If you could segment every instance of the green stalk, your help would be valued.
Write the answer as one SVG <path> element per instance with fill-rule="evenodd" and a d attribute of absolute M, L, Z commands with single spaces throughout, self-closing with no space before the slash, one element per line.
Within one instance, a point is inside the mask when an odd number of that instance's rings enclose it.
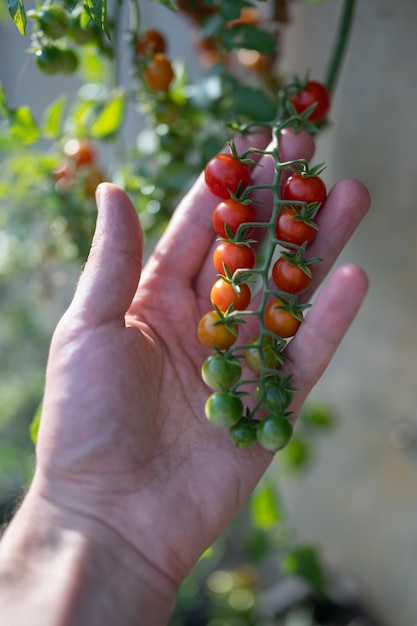
<path fill-rule="evenodd" d="M 325 83 L 330 93 L 333 93 L 335 88 L 336 82 L 339 75 L 344 56 L 346 51 L 352 27 L 356 0 L 345 0 L 340 19 L 335 44 L 330 59 L 325 77 Z"/>

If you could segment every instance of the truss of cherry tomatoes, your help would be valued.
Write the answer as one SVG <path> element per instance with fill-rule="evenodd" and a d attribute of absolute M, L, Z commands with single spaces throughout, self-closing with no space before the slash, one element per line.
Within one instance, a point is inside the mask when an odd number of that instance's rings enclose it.
<path fill-rule="evenodd" d="M 290 176 L 281 184 L 282 165 L 279 160 L 279 143 L 281 130 L 287 126 L 312 128 L 311 124 L 321 122 L 328 113 L 330 99 L 324 85 L 311 81 L 290 86 L 283 94 L 283 117 L 271 127 L 274 140 L 272 148 L 262 152 L 274 158 L 275 174 L 272 187 L 274 196 L 273 209 L 268 223 L 257 220 L 257 206 L 251 202 L 253 160 L 250 149 L 239 156 L 232 143 L 230 153 L 217 154 L 205 166 L 205 181 L 208 188 L 219 200 L 212 213 L 213 228 L 218 237 L 212 259 L 217 276 L 209 294 L 212 307 L 199 321 L 197 331 L 200 342 L 213 351 L 202 364 L 202 378 L 211 391 L 205 406 L 205 415 L 214 426 L 227 428 L 232 442 L 237 448 L 247 448 L 258 442 L 262 447 L 275 452 L 286 446 L 291 439 L 293 427 L 290 407 L 294 390 L 290 378 L 281 368 L 287 359 L 285 348 L 304 320 L 304 311 L 310 305 L 299 302 L 299 296 L 307 292 L 313 280 L 314 264 L 320 259 L 308 257 L 308 251 L 317 234 L 316 216 L 327 197 L 326 185 L 320 175 L 322 166 L 311 169 L 305 161 L 286 162 L 285 167 L 293 167 Z M 242 326 L 249 317 L 255 318 L 257 331 L 249 341 L 240 339 Z M 264 229 L 266 244 L 262 248 L 261 258 L 257 258 L 258 242 L 250 237 Z"/>

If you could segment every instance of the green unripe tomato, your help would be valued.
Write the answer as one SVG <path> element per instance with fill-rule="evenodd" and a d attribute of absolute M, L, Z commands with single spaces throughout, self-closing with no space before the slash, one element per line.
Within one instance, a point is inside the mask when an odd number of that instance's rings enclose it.
<path fill-rule="evenodd" d="M 260 445 L 267 450 L 274 452 L 276 452 L 287 446 L 291 439 L 293 430 L 291 423 L 286 419 L 275 415 L 271 415 L 260 421 L 257 430 L 257 439 Z"/>
<path fill-rule="evenodd" d="M 234 426 L 229 430 L 229 435 L 232 442 L 235 447 L 243 449 L 248 448 L 255 444 L 257 440 L 257 431 L 256 426 L 251 424 L 240 421 Z"/>
<path fill-rule="evenodd" d="M 256 390 L 256 397 L 257 401 L 261 401 L 261 406 L 265 409 L 274 413 L 283 413 L 287 409 L 291 402 L 292 398 L 292 392 L 286 387 L 285 382 L 274 376 L 270 376 L 258 384 Z"/>
<path fill-rule="evenodd" d="M 67 49 L 63 49 L 56 46 L 47 46 L 36 51 L 36 62 L 40 70 L 45 73 L 51 75 L 60 73 L 69 74 L 75 72 L 78 66 L 78 58 L 74 51 Z"/>
<path fill-rule="evenodd" d="M 68 35 L 72 40 L 81 45 L 87 44 L 96 41 L 98 41 L 99 37 L 100 31 L 99 27 L 91 19 L 85 26 L 85 27 L 81 25 L 81 14 L 72 15 L 70 21 L 70 25 Z"/>
<path fill-rule="evenodd" d="M 60 71 L 65 74 L 72 74 L 77 70 L 79 62 L 78 57 L 74 51 L 70 49 L 63 49 L 61 56 L 61 67 Z"/>
<path fill-rule="evenodd" d="M 220 354 L 216 353 L 209 356 L 203 363 L 201 372 L 203 380 L 210 388 L 218 390 L 223 389 L 227 389 L 239 381 L 241 374 L 241 365 L 238 359 L 234 358 L 226 358 Z"/>
<path fill-rule="evenodd" d="M 43 6 L 37 16 L 40 28 L 47 37 L 54 40 L 62 37 L 66 35 L 69 27 L 69 17 L 64 8 L 57 5 Z"/>
<path fill-rule="evenodd" d="M 230 428 L 239 422 L 242 416 L 243 410 L 243 404 L 239 396 L 237 396 L 227 391 L 218 391 L 210 395 L 205 404 L 205 414 L 208 420 L 214 425 L 218 427 L 225 427 Z"/>
<path fill-rule="evenodd" d="M 47 74 L 58 74 L 61 70 L 61 50 L 54 46 L 50 46 L 42 48 L 36 51 L 36 62 L 38 66 L 41 71 Z"/>
<path fill-rule="evenodd" d="M 283 359 L 279 357 L 275 348 L 275 340 L 269 336 L 265 336 L 260 347 L 254 345 L 260 340 L 257 336 L 249 342 L 248 341 L 249 348 L 244 350 L 244 356 L 247 367 L 253 372 L 259 375 L 262 373 L 262 367 L 261 354 L 263 355 L 264 365 L 268 368 L 275 369 L 283 363 Z"/>

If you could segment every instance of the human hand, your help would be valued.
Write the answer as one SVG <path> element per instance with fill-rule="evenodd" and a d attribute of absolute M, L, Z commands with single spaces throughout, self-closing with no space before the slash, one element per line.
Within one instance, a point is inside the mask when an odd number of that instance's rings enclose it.
<path fill-rule="evenodd" d="M 215 240 L 210 217 L 217 200 L 206 188 L 202 176 L 178 208 L 142 272 L 143 239 L 136 213 L 126 195 L 112 184 L 101 185 L 98 195 L 98 223 L 91 251 L 71 305 L 56 328 L 51 347 L 37 449 L 37 467 L 31 491 L 79 520 L 88 520 L 98 537 L 103 529 L 118 536 L 126 546 L 177 587 L 204 550 L 219 536 L 234 518 L 272 460 L 272 454 L 257 446 L 247 450 L 235 450 L 224 430 L 213 427 L 204 417 L 204 404 L 209 392 L 201 379 L 200 367 L 208 352 L 197 340 L 196 327 L 201 316 L 210 309 L 209 292 L 215 276 L 210 253 Z M 352 265 L 339 267 L 328 280 L 287 349 L 291 360 L 285 367 L 297 389 L 291 409 L 296 416 L 311 389 L 322 374 L 358 310 L 367 290 L 367 278 L 360 268 Z M 319 233 L 308 254 L 323 258 L 316 271 L 310 298 L 369 207 L 369 194 L 358 181 L 343 180 L 334 187 L 318 216 Z M 315 145 L 308 134 L 285 132 L 281 145 L 284 159 L 311 158 Z M 235 140 L 239 153 L 250 146 L 266 147 L 267 137 L 260 135 Z M 254 172 L 254 183 L 265 182 L 271 175 L 271 163 L 265 157 Z M 259 190 L 258 194 L 266 209 L 270 198 Z"/>

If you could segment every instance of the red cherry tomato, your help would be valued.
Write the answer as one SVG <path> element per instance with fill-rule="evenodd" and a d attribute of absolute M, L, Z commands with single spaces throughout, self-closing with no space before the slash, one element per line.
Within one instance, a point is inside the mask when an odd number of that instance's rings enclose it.
<path fill-rule="evenodd" d="M 309 245 L 313 242 L 318 231 L 311 225 L 302 220 L 298 219 L 297 212 L 292 208 L 284 209 L 279 215 L 276 226 L 276 238 L 281 241 L 284 246 L 286 242 L 300 246 L 306 243 Z"/>
<path fill-rule="evenodd" d="M 63 149 L 64 155 L 73 161 L 77 167 L 92 164 L 95 160 L 95 152 L 93 147 L 89 141 L 84 139 L 73 138 L 68 140 L 65 144 Z"/>
<path fill-rule="evenodd" d="M 279 298 L 276 298 L 269 302 L 266 307 L 264 313 L 264 322 L 267 329 L 278 336 L 284 338 L 292 337 L 300 326 L 301 321 L 294 316 L 292 312 L 279 307 L 285 306 L 285 301 Z"/>
<path fill-rule="evenodd" d="M 255 264 L 256 258 L 254 250 L 248 245 L 240 245 L 226 241 L 219 244 L 215 249 L 213 255 L 213 263 L 216 270 L 219 274 L 225 274 L 224 265 L 226 266 L 232 275 L 238 269 L 252 269 Z"/>
<path fill-rule="evenodd" d="M 235 157 L 230 154 L 218 154 L 208 161 L 204 171 L 206 184 L 213 194 L 223 199 L 228 199 L 231 193 L 236 194 L 239 188 L 242 192 L 248 186 L 250 179 L 250 171 L 248 166 Z"/>
<path fill-rule="evenodd" d="M 136 53 L 140 56 L 144 56 L 148 53 L 156 54 L 157 53 L 164 53 L 166 50 L 166 40 L 164 35 L 159 31 L 155 29 L 148 29 L 136 40 L 135 45 L 135 49 Z"/>
<path fill-rule="evenodd" d="M 323 204 L 325 202 L 327 195 L 326 187 L 324 181 L 318 176 L 313 176 L 297 173 L 293 173 L 286 181 L 283 186 L 281 193 L 281 198 L 287 200 L 305 202 L 308 204 L 315 203 Z"/>
<path fill-rule="evenodd" d="M 300 294 L 306 291 L 312 282 L 312 276 L 309 276 L 300 266 L 290 262 L 283 257 L 280 257 L 274 264 L 272 268 L 272 278 L 277 288 L 288 293 L 295 294 Z"/>
<path fill-rule="evenodd" d="M 233 235 L 235 235 L 240 225 L 249 222 L 255 221 L 255 211 L 252 205 L 243 204 L 231 198 L 228 198 L 219 203 L 214 210 L 212 218 L 213 227 L 216 233 L 221 237 L 226 238 L 227 234 L 225 230 L 226 223 Z M 253 232 L 253 228 L 248 227 L 244 237 L 248 237 Z"/>
<path fill-rule="evenodd" d="M 213 305 L 218 307 L 223 313 L 233 304 L 235 310 L 243 310 L 247 308 L 251 299 L 251 292 L 249 286 L 246 284 L 239 285 L 237 292 L 235 287 L 221 278 L 219 278 L 214 284 L 211 289 L 210 295 L 210 299 Z"/>
<path fill-rule="evenodd" d="M 317 122 L 323 120 L 329 111 L 331 102 L 329 93 L 325 85 L 316 81 L 309 81 L 297 94 L 290 98 L 291 103 L 299 114 L 303 113 L 308 108 L 314 104 L 316 104 L 315 108 L 310 114 L 307 119 L 313 122 Z"/>

